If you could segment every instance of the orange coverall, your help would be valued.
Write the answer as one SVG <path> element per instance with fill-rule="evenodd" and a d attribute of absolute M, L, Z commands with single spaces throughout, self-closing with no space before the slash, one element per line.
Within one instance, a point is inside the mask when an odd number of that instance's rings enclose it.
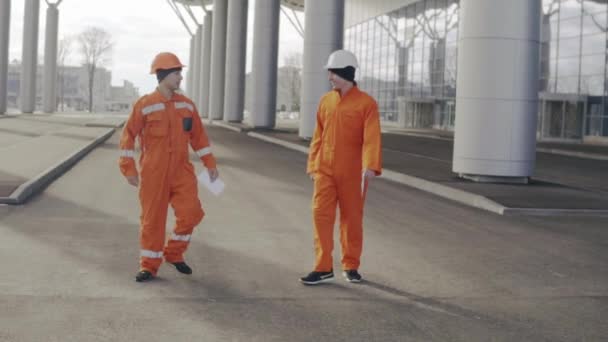
<path fill-rule="evenodd" d="M 193 229 L 205 216 L 198 197 L 198 185 L 193 165 L 189 161 L 189 143 L 207 168 L 216 168 L 216 162 L 210 148 L 209 141 L 196 108 L 191 100 L 181 94 L 174 94 L 171 99 L 165 99 L 158 90 L 139 99 L 136 103 L 122 133 L 120 144 L 121 154 L 119 162 L 120 170 L 124 176 L 136 176 L 138 173 L 135 162 L 135 141 L 138 136 L 141 152 L 139 163 L 141 168 L 139 196 L 141 206 L 140 249 L 140 268 L 155 275 L 161 263 L 163 256 L 167 262 L 181 262 L 190 240 Z M 173 232 L 165 247 L 165 227 L 169 202 L 175 211 L 176 223 Z"/>
<path fill-rule="evenodd" d="M 381 175 L 381 135 L 377 103 L 372 97 L 354 86 L 342 98 L 339 91 L 334 90 L 327 93 L 322 97 L 318 108 L 316 126 L 310 146 L 307 168 L 307 173 L 314 175 L 313 215 L 314 227 L 314 240 L 316 259 L 314 271 L 327 272 L 333 269 L 332 253 L 333 247 L 333 230 L 338 202 L 340 211 L 340 239 L 342 250 L 342 266 L 344 270 L 355 270 L 359 269 L 363 238 L 362 234 L 363 206 L 367 184 L 362 191 L 362 174 L 365 169 L 374 171 L 376 175 Z"/>

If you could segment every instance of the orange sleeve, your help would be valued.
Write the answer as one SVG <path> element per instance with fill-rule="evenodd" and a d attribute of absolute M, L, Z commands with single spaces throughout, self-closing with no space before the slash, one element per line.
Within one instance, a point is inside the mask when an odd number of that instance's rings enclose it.
<path fill-rule="evenodd" d="M 192 104 L 194 108 L 193 115 L 193 124 L 190 144 L 193 149 L 207 169 L 212 169 L 217 167 L 215 158 L 212 153 L 210 143 L 201 119 L 195 106 Z"/>
<path fill-rule="evenodd" d="M 323 124 L 321 118 L 321 102 L 317 111 L 316 118 L 316 123 L 312 139 L 309 148 L 309 153 L 307 165 L 307 175 L 315 171 L 316 171 L 316 165 L 317 156 L 319 152 L 321 145 L 322 136 L 323 130 Z"/>
<path fill-rule="evenodd" d="M 375 171 L 376 175 L 380 175 L 382 172 L 382 158 L 381 135 L 380 123 L 377 103 L 373 100 L 373 104 L 369 106 L 365 114 L 362 155 L 363 169 L 367 169 Z"/>
<path fill-rule="evenodd" d="M 119 145 L 120 151 L 119 165 L 121 172 L 124 176 L 137 176 L 138 174 L 135 161 L 135 141 L 141 132 L 144 124 L 141 109 L 140 100 L 133 107 L 133 109 L 123 129 Z"/>

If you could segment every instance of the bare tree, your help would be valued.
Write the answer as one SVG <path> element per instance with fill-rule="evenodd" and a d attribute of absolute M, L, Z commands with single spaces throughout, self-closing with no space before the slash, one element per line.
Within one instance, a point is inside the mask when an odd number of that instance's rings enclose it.
<path fill-rule="evenodd" d="M 61 105 L 61 111 L 65 110 L 64 109 L 65 95 L 65 64 L 66 60 L 71 53 L 72 49 L 73 37 L 67 36 L 59 41 L 58 48 L 59 83 L 60 88 L 59 97 L 59 102 Z"/>
<path fill-rule="evenodd" d="M 284 57 L 284 65 L 289 66 L 300 68 L 302 67 L 302 53 L 296 52 L 294 52 Z"/>
<path fill-rule="evenodd" d="M 302 53 L 297 52 L 287 55 L 284 59 L 284 64 L 288 73 L 287 78 L 288 78 L 288 82 L 287 86 L 289 90 L 289 95 L 291 99 L 291 104 L 290 111 L 294 111 L 299 112 L 300 108 L 300 95 L 301 83 L 300 72 L 302 68 Z"/>
<path fill-rule="evenodd" d="M 97 27 L 89 27 L 82 32 L 78 37 L 78 39 L 83 59 L 83 64 L 86 68 L 88 76 L 88 88 L 89 102 L 88 104 L 89 112 L 92 112 L 93 104 L 93 90 L 95 73 L 98 67 L 109 61 L 110 55 L 112 50 L 113 44 L 111 40 L 111 35 L 106 31 Z"/>
<path fill-rule="evenodd" d="M 592 13 L 585 7 L 586 3 L 581 1 L 582 0 L 578 0 L 576 1 L 580 3 L 582 7 L 583 15 L 590 16 L 593 22 L 596 26 L 602 32 L 607 32 L 608 28 L 608 26 L 604 23 L 603 23 L 601 19 L 602 13 Z M 600 19 L 596 18 L 596 16 L 601 18 Z"/>

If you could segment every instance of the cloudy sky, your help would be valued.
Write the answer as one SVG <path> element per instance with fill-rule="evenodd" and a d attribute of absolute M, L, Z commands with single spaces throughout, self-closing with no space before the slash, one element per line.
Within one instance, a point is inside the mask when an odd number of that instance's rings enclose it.
<path fill-rule="evenodd" d="M 121 85 L 124 79 L 131 81 L 139 88 L 142 95 L 154 89 L 156 84 L 154 76 L 148 74 L 150 63 L 155 54 L 161 51 L 173 51 L 182 59 L 185 64 L 189 64 L 189 33 L 165 0 L 64 0 L 59 6 L 59 39 L 68 36 L 75 36 L 89 26 L 96 26 L 109 32 L 115 44 L 111 61 L 107 66 L 112 72 L 112 84 Z M 25 0 L 12 0 L 11 5 L 10 47 L 9 60 L 21 60 L 23 25 Z M 279 65 L 283 63 L 285 56 L 302 51 L 303 40 L 282 12 L 279 51 Z M 45 21 L 47 5 L 45 1 L 41 0 L 38 55 L 41 62 L 44 51 L 44 39 Z M 249 0 L 248 41 L 248 50 L 250 51 L 253 34 L 253 26 L 254 0 Z M 75 42 L 72 47 L 72 52 L 66 64 L 79 65 L 80 59 L 78 46 Z M 194 12 L 201 21 L 203 16 L 201 10 Z M 184 12 L 187 23 L 193 27 L 190 17 Z M 249 72 L 252 53 L 248 53 L 248 70 Z M 303 13 L 298 13 L 302 25 L 304 24 Z M 286 10 L 291 15 L 291 10 Z"/>

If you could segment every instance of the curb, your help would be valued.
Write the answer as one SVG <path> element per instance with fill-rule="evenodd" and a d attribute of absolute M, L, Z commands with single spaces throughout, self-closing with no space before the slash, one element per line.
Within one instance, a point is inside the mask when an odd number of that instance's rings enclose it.
<path fill-rule="evenodd" d="M 396 131 L 386 130 L 382 129 L 381 132 L 382 133 L 398 135 L 403 135 L 422 138 L 437 140 L 449 141 L 453 141 L 455 139 L 447 137 L 438 135 L 420 133 L 404 132 L 400 132 Z"/>
<path fill-rule="evenodd" d="M 35 194 L 39 192 L 68 170 L 97 146 L 104 142 L 114 134 L 115 130 L 114 128 L 110 129 L 104 134 L 93 141 L 83 148 L 75 152 L 55 165 L 47 169 L 32 179 L 22 184 L 8 197 L 0 197 L 0 204 L 11 204 L 13 205 L 22 204 Z"/>
<path fill-rule="evenodd" d="M 506 207 L 481 195 L 474 194 L 461 190 L 452 188 L 444 185 L 390 170 L 383 169 L 381 179 L 383 178 L 388 180 L 420 190 L 463 204 L 495 213 L 504 216 Z"/>
<path fill-rule="evenodd" d="M 123 121 L 117 124 L 113 124 L 95 123 L 87 123 L 83 126 L 87 127 L 104 128 L 119 128 L 123 126 L 125 124 L 126 120 L 123 120 Z"/>
<path fill-rule="evenodd" d="M 281 146 L 307 154 L 310 148 L 282 140 L 258 133 L 254 132 L 250 132 L 246 135 L 268 142 L 276 144 Z"/>
<path fill-rule="evenodd" d="M 536 150 L 537 152 L 553 154 L 580 158 L 597 160 L 604 161 L 608 161 L 608 156 L 599 154 L 583 152 L 570 151 L 558 149 L 542 148 L 537 148 Z"/>
<path fill-rule="evenodd" d="M 232 125 L 225 123 L 221 121 L 208 121 L 207 125 L 215 126 L 241 133 L 246 131 L 245 130 L 245 129 L 240 127 L 236 127 Z"/>
<path fill-rule="evenodd" d="M 608 160 L 608 155 L 586 152 L 571 151 L 567 150 L 541 147 L 537 147 L 536 152 L 552 154 L 587 159 L 606 161 Z M 382 130 L 382 133 L 401 135 L 430 139 L 437 140 L 450 141 L 455 140 L 452 138 L 429 134 L 419 133 L 405 132 L 393 131 L 389 130 Z"/>
<path fill-rule="evenodd" d="M 555 209 L 533 208 L 514 208 L 506 207 L 486 197 L 450 187 L 434 182 L 429 181 L 387 169 L 383 169 L 382 174 L 379 178 L 384 179 L 430 193 L 435 195 L 461 204 L 506 216 L 575 216 L 579 217 L 586 216 L 608 216 L 608 210 L 582 209 Z M 265 135 L 253 132 L 250 132 L 246 135 L 271 143 L 304 153 L 308 153 L 308 148 L 303 146 Z"/>
<path fill-rule="evenodd" d="M 550 209 L 528 208 L 507 208 L 505 207 L 503 215 L 508 216 L 534 216 L 557 217 L 608 217 L 608 210 L 598 209 Z"/>

